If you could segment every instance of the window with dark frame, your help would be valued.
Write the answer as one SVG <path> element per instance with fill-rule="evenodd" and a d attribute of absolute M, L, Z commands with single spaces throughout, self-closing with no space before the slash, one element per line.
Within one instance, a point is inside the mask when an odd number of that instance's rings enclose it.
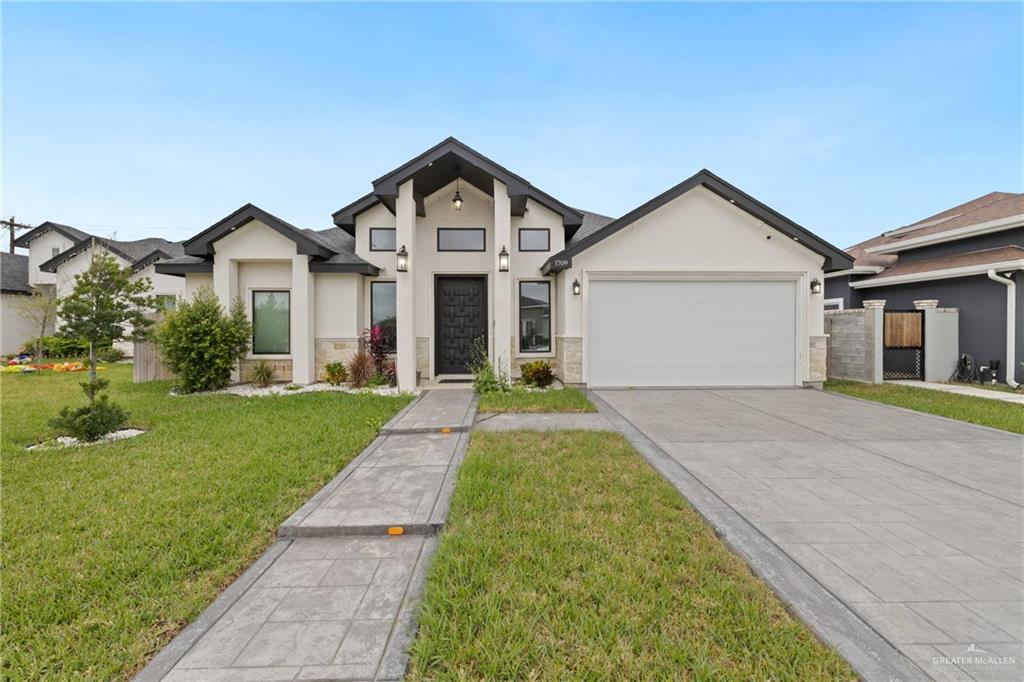
<path fill-rule="evenodd" d="M 550 281 L 524 281 L 519 283 L 519 317 L 520 331 L 519 349 L 521 353 L 551 352 L 551 320 Z"/>
<path fill-rule="evenodd" d="M 388 352 L 396 352 L 396 281 L 373 281 L 371 285 L 371 328 L 379 326 L 385 339 L 385 346 Z"/>
<path fill-rule="evenodd" d="M 396 228 L 370 228 L 369 241 L 369 247 L 370 251 L 386 251 L 395 252 L 397 247 Z"/>
<path fill-rule="evenodd" d="M 437 228 L 437 252 L 482 252 L 486 250 L 486 232 L 484 228 Z"/>
<path fill-rule="evenodd" d="M 546 252 L 550 250 L 550 230 L 543 228 L 520 228 L 518 232 L 519 247 L 519 251 L 524 252 Z"/>
<path fill-rule="evenodd" d="M 252 321 L 253 331 L 252 354 L 290 354 L 290 292 L 278 290 L 252 290 Z"/>

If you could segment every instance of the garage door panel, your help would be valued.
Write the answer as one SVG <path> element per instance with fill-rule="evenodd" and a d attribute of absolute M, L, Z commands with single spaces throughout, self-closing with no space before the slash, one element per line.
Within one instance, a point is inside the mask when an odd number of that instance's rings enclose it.
<path fill-rule="evenodd" d="M 671 386 L 794 385 L 795 381 L 795 283 L 791 281 L 660 281 L 591 281 L 588 312 L 588 382 L 594 386 Z"/>

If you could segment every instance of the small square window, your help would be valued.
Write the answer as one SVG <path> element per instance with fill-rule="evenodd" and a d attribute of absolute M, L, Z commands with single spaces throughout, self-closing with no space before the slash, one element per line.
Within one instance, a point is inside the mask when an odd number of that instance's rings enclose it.
<path fill-rule="evenodd" d="M 59 255 L 61 251 L 61 247 L 51 247 L 51 258 L 54 258 Z"/>
<path fill-rule="evenodd" d="M 481 252 L 486 250 L 486 237 L 484 228 L 437 228 L 437 251 L 466 251 Z"/>
<path fill-rule="evenodd" d="M 519 251 L 524 252 L 546 252 L 550 250 L 550 231 L 547 229 L 525 228 L 521 228 L 518 233 L 519 239 Z"/>
<path fill-rule="evenodd" d="M 396 229 L 392 228 L 370 228 L 370 251 L 388 251 L 392 252 L 396 251 L 397 246 L 396 241 Z"/>

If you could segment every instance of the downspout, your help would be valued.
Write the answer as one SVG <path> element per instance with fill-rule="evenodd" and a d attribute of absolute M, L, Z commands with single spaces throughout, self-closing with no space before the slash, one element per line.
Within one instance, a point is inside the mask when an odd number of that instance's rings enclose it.
<path fill-rule="evenodd" d="M 1015 335 L 1016 287 L 1014 280 L 997 274 L 995 269 L 989 269 L 987 274 L 990 279 L 1007 287 L 1006 324 L 1006 382 L 1011 388 L 1018 389 L 1018 384 L 1015 380 L 1016 365 L 1015 352 Z"/>

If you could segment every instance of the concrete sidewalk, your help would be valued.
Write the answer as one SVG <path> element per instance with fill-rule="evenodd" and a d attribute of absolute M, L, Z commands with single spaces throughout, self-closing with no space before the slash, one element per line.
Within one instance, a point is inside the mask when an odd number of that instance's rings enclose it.
<path fill-rule="evenodd" d="M 434 533 L 443 526 L 476 409 L 475 397 L 469 390 L 426 391 L 390 421 L 377 439 L 279 528 L 279 540 L 135 677 L 140 681 L 205 682 L 303 680 L 399 680 L 404 676 L 415 625 L 415 609 L 422 594 L 426 569 L 437 542 Z M 388 536 L 386 530 L 401 526 L 404 535 Z"/>
<path fill-rule="evenodd" d="M 964 384 L 903 380 L 891 380 L 885 382 L 915 388 L 919 388 L 988 399 L 1024 405 L 1024 393 L 1019 393 L 982 388 L 977 386 Z"/>

